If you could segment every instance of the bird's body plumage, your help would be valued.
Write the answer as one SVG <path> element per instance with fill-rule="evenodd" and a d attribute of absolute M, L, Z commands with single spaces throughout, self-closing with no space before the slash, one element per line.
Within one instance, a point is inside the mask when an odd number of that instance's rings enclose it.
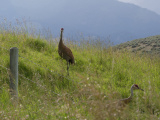
<path fill-rule="evenodd" d="M 74 57 L 71 50 L 62 43 L 59 43 L 59 45 L 58 52 L 61 57 L 67 61 L 72 64 L 74 64 Z"/>

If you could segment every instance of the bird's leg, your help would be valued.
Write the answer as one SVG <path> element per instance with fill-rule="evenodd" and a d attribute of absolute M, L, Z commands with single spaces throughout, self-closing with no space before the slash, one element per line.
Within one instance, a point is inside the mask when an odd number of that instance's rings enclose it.
<path fill-rule="evenodd" d="M 67 62 L 67 71 L 69 77 L 69 62 Z"/>

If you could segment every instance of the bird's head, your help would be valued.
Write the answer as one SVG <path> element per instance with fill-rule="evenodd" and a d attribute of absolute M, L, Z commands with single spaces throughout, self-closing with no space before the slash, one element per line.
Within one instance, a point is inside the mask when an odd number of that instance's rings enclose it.
<path fill-rule="evenodd" d="M 136 84 L 133 84 L 132 86 L 133 90 L 139 89 L 140 90 L 145 91 L 143 89 L 139 88 L 140 87 Z"/>
<path fill-rule="evenodd" d="M 61 28 L 62 33 L 64 29 L 65 28 Z"/>

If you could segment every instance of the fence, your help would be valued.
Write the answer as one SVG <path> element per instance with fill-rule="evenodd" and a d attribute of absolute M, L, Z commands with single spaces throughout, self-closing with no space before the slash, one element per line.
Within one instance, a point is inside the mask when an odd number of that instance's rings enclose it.
<path fill-rule="evenodd" d="M 17 98 L 18 98 L 18 48 L 14 47 L 10 49 L 10 75 L 9 73 L 10 77 L 10 89 L 12 90 L 11 94 Z"/>
<path fill-rule="evenodd" d="M 18 76 L 23 77 L 23 78 L 32 82 L 36 84 L 37 84 L 37 83 L 22 75 L 18 73 L 18 58 L 20 57 L 27 60 L 28 61 L 33 63 L 38 66 L 51 72 L 53 72 L 53 71 L 38 64 L 18 54 L 18 50 L 19 52 L 18 48 L 14 47 L 13 47 L 9 50 L 6 48 L 0 46 L 1 48 L 6 50 L 10 52 L 10 68 L 7 68 L 2 65 L 0 65 L 0 67 L 2 67 L 6 69 L 7 69 L 8 73 L 9 72 L 10 83 L 9 87 L 10 85 L 10 91 L 12 96 L 16 99 L 18 99 Z M 58 72 L 54 72 L 54 74 L 57 74 L 59 76 L 69 80 L 74 81 L 62 75 L 57 73 Z M 52 91 L 51 92 L 59 96 L 61 96 L 61 95 Z M 45 88 L 45 86 L 40 86 L 43 88 Z"/>

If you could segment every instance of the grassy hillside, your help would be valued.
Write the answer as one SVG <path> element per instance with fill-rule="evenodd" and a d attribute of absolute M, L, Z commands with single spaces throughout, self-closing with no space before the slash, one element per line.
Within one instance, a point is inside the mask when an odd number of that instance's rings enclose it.
<path fill-rule="evenodd" d="M 120 50 L 125 49 L 126 49 L 132 52 L 136 52 L 137 54 L 137 52 L 143 54 L 145 53 L 156 56 L 160 56 L 160 35 L 156 35 L 158 36 L 153 36 L 145 38 L 139 39 L 134 40 L 123 43 L 114 47 L 115 48 Z"/>
<path fill-rule="evenodd" d="M 146 56 L 141 57 L 137 55 L 134 55 L 129 52 L 112 51 L 112 48 L 105 48 L 102 42 L 90 40 L 82 40 L 79 45 L 74 42 L 65 41 L 66 45 L 71 48 L 75 57 L 76 64 L 74 66 L 70 66 L 70 76 L 67 76 L 66 66 L 67 67 L 66 61 L 61 59 L 58 54 L 57 45 L 59 40 L 55 39 L 49 42 L 39 37 L 35 38 L 24 33 L 15 34 L 14 32 L 2 31 L 0 35 L 0 79 L 0 119 L 13 120 L 44 120 L 65 119 L 74 120 L 78 119 L 80 120 L 84 119 L 91 120 L 112 120 L 116 119 L 143 120 L 160 119 L 160 106 L 159 102 L 160 98 L 160 60 L 155 58 L 150 59 Z M 9 69 L 9 49 L 12 47 L 19 47 L 19 99 L 17 104 L 13 103 L 9 91 Z M 113 103 L 113 102 L 130 95 L 130 88 L 132 84 L 138 84 L 145 91 L 134 91 L 134 96 L 133 101 L 122 110 L 117 110 Z M 111 107 L 107 107 L 109 103 Z"/>

